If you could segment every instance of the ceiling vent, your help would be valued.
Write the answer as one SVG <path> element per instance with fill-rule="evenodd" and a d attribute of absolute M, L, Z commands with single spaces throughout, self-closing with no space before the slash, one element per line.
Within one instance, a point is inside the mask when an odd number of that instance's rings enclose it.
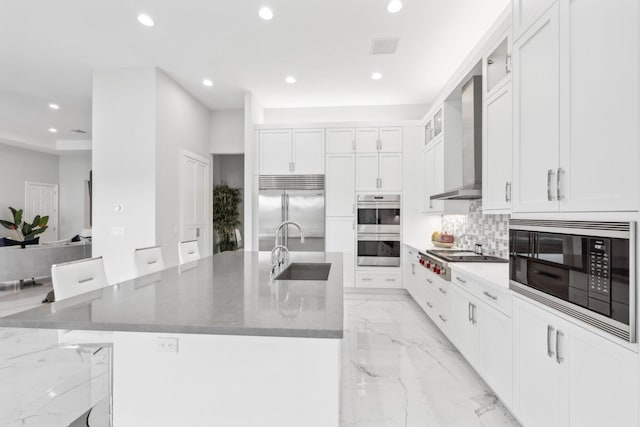
<path fill-rule="evenodd" d="M 85 134 L 87 133 L 87 131 L 80 129 L 71 129 L 70 131 L 74 133 Z"/>
<path fill-rule="evenodd" d="M 395 54 L 397 47 L 399 39 L 397 38 L 382 38 L 372 40 L 370 52 L 371 55 Z"/>

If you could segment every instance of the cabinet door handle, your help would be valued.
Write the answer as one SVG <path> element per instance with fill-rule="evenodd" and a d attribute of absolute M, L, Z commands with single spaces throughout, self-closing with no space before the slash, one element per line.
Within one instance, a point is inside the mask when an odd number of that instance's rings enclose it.
<path fill-rule="evenodd" d="M 508 198 L 507 202 L 511 202 L 512 198 L 512 183 L 510 182 L 508 182 Z"/>
<path fill-rule="evenodd" d="M 440 287 L 438 288 L 441 293 L 446 295 L 447 291 Z"/>
<path fill-rule="evenodd" d="M 472 306 L 472 324 L 476 325 L 475 324 L 477 323 L 476 316 L 476 308 L 477 308 L 475 304 L 471 304 Z"/>
<path fill-rule="evenodd" d="M 559 365 L 560 364 L 564 361 L 564 359 L 560 354 L 560 349 L 559 345 L 560 341 L 560 337 L 562 337 L 565 335 L 559 330 L 557 330 L 556 333 L 556 361 Z"/>
<path fill-rule="evenodd" d="M 506 202 L 510 201 L 507 199 L 509 198 L 508 193 L 508 182 L 505 182 L 505 202 Z"/>
<path fill-rule="evenodd" d="M 367 277 L 360 279 L 363 281 L 372 281 L 372 278 L 365 278 Z"/>
<path fill-rule="evenodd" d="M 380 184 L 380 188 L 382 188 L 382 178 L 379 178 Z"/>
<path fill-rule="evenodd" d="M 390 282 L 394 282 L 397 280 L 394 278 L 386 278 L 385 281 Z"/>
<path fill-rule="evenodd" d="M 443 322 L 447 322 L 447 320 L 444 316 L 439 314 L 438 316 Z"/>
<path fill-rule="evenodd" d="M 556 187 L 557 193 L 557 200 L 562 200 L 561 187 L 561 174 L 563 173 L 563 169 L 562 168 L 558 168 L 557 171 L 557 178 L 556 182 L 557 188 Z"/>
<path fill-rule="evenodd" d="M 415 269 L 415 264 L 412 263 L 411 266 L 411 274 L 414 275 L 416 274 Z"/>
<path fill-rule="evenodd" d="M 553 169 L 548 169 L 547 180 L 547 193 L 548 201 L 553 201 L 554 199 L 554 195 L 551 187 L 552 183 L 552 178 L 555 173 Z"/>
<path fill-rule="evenodd" d="M 554 331 L 554 329 L 551 325 L 547 325 L 547 353 L 549 358 L 553 358 L 555 354 L 552 349 L 551 344 L 551 337 Z"/>
<path fill-rule="evenodd" d="M 468 320 L 471 324 L 472 320 L 472 306 L 471 302 L 468 302 Z"/>
<path fill-rule="evenodd" d="M 428 301 L 426 301 L 426 305 L 430 308 L 433 308 L 433 305 Z"/>
<path fill-rule="evenodd" d="M 483 295 L 484 295 L 489 298 L 495 301 L 496 299 L 497 301 L 498 297 L 489 293 L 490 292 L 484 291 L 483 290 Z"/>
<path fill-rule="evenodd" d="M 355 151 L 356 149 L 356 141 L 354 140 L 352 140 L 352 150 Z"/>
<path fill-rule="evenodd" d="M 464 284 L 468 283 L 466 281 L 466 280 L 463 279 L 458 276 L 456 276 L 456 279 L 460 282 Z"/>

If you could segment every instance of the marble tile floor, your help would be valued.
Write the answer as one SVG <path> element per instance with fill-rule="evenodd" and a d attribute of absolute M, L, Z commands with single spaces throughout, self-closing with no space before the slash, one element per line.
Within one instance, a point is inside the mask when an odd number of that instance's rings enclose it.
<path fill-rule="evenodd" d="M 341 427 L 448 426 L 519 426 L 517 422 L 455 348 L 408 295 L 370 294 L 346 293 L 345 298 L 345 332 L 342 355 L 342 392 Z"/>
<path fill-rule="evenodd" d="M 422 427 L 457 426 L 518 426 L 517 422 L 460 354 L 412 300 L 409 296 L 402 294 L 380 294 L 346 293 L 345 298 L 345 332 L 342 355 L 342 384 L 341 427 L 373 427 L 418 426 Z M 108 425 L 108 359 L 106 351 L 73 346 L 61 347 L 58 343 L 58 331 L 0 328 L 0 426 L 17 427 L 86 425 L 87 416 L 92 426 Z"/>
<path fill-rule="evenodd" d="M 31 281 L 22 289 L 17 288 L 17 283 L 4 283 L 0 284 L 0 317 L 2 317 L 39 306 L 48 293 L 53 289 L 50 278 L 40 278 L 36 280 L 37 286 L 30 285 Z"/>

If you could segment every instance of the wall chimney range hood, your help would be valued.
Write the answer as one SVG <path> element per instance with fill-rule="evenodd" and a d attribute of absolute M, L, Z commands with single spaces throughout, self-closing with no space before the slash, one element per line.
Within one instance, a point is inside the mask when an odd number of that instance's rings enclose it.
<path fill-rule="evenodd" d="M 460 175 L 462 175 L 462 186 L 449 189 L 443 193 L 432 195 L 430 200 L 467 200 L 480 199 L 482 195 L 482 76 L 473 76 L 462 88 L 461 118 L 462 122 L 462 147 L 460 155 L 462 159 Z"/>

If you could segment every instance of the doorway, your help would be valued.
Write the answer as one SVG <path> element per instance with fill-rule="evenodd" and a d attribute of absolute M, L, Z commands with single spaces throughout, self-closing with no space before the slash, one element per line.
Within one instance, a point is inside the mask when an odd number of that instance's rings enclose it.
<path fill-rule="evenodd" d="M 180 184 L 180 196 L 181 200 L 180 207 L 180 241 L 197 240 L 201 257 L 209 255 L 211 228 L 210 220 L 211 216 L 210 195 L 210 163 L 208 159 L 185 150 L 181 151 Z"/>
<path fill-rule="evenodd" d="M 36 215 L 45 216 L 49 216 L 48 227 L 46 231 L 39 235 L 41 242 L 53 242 L 58 240 L 58 184 L 37 183 L 25 181 L 25 208 L 24 221 L 32 221 Z"/>
<path fill-rule="evenodd" d="M 238 207 L 240 224 L 238 228 L 243 239 L 244 239 L 244 154 L 213 154 L 212 158 L 213 172 L 213 187 L 224 183 L 231 187 L 239 189 L 241 199 Z M 217 237 L 214 243 L 214 254 L 217 250 Z"/>

